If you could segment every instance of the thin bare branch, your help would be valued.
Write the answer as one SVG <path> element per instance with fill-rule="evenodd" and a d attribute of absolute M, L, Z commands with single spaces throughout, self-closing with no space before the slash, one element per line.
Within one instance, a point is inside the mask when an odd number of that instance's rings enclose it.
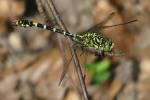
<path fill-rule="evenodd" d="M 73 58 L 77 72 L 81 86 L 84 96 L 84 98 L 85 100 L 89 100 L 88 97 L 88 95 L 85 83 L 83 77 L 81 69 L 79 63 L 76 53 L 74 49 L 75 48 L 70 48 L 70 50 L 73 56 Z M 48 3 L 53 14 L 56 19 L 57 22 L 60 27 L 60 29 L 68 31 L 67 30 L 67 29 L 63 23 L 54 5 L 52 1 L 53 0 L 49 0 L 49 3 Z M 69 46 L 71 46 L 70 42 L 71 43 L 72 42 L 72 38 L 68 37 L 66 37 L 67 43 L 68 41 Z M 65 67 L 67 67 L 66 64 Z"/>

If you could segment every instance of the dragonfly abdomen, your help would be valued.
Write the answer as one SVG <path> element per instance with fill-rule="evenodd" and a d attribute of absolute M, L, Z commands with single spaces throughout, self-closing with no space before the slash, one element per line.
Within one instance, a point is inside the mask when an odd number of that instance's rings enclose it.
<path fill-rule="evenodd" d="M 18 20 L 14 20 L 13 23 L 15 26 L 28 27 L 33 27 L 34 26 L 48 30 L 59 33 L 72 37 L 73 37 L 75 36 L 67 31 L 65 31 L 58 29 L 45 25 L 31 21 L 27 20 L 23 20 L 19 19 Z"/>

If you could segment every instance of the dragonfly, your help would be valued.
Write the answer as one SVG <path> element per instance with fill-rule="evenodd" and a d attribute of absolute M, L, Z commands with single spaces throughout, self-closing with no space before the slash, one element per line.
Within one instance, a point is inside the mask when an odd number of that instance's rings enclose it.
<path fill-rule="evenodd" d="M 119 56 L 117 57 L 123 56 L 128 54 L 126 53 L 114 53 L 112 49 L 113 49 L 114 45 L 114 44 L 111 38 L 107 38 L 107 40 L 105 40 L 102 36 L 98 34 L 99 31 L 108 28 L 118 26 L 131 23 L 139 20 L 136 20 L 138 19 L 127 22 L 119 24 L 108 26 L 104 26 L 105 24 L 115 16 L 115 12 L 112 13 L 102 21 L 81 34 L 82 35 L 75 34 L 69 33 L 71 32 L 66 31 L 51 27 L 47 25 L 43 25 L 43 24 L 32 21 L 19 19 L 12 22 L 13 25 L 28 28 L 26 27 L 31 27 L 35 26 L 36 27 L 41 28 L 52 31 L 58 33 L 63 34 L 63 35 L 71 37 L 74 41 L 74 43 L 71 47 L 77 48 L 79 47 L 81 48 L 83 52 L 82 52 L 81 56 L 84 52 L 84 51 L 93 52 L 95 53 L 95 56 L 101 56 L 101 58 L 105 57 L 106 56 Z M 60 79 L 59 84 L 60 86 L 61 81 L 62 81 L 69 66 L 69 64 L 71 60 L 69 60 L 68 62 L 67 60 L 68 66 L 65 68 L 64 69 Z"/>

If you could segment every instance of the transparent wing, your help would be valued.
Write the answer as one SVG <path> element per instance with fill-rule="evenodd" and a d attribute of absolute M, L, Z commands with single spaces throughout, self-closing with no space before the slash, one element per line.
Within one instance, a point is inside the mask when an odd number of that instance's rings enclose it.
<path fill-rule="evenodd" d="M 79 49 L 83 46 L 80 44 L 76 43 L 72 45 L 71 48 L 75 48 L 75 53 L 76 51 L 79 62 L 80 66 L 84 65 L 86 63 L 88 56 L 88 52 L 89 52 L 87 48 L 89 47 L 86 47 L 86 50 L 82 49 Z M 66 62 L 67 62 L 64 67 L 63 70 L 59 83 L 59 86 L 63 80 L 65 75 L 72 60 L 72 56 L 70 52 L 70 50 L 68 50 L 66 56 Z M 84 78 L 86 74 L 86 67 L 84 67 L 84 72 L 82 69 L 83 75 Z M 67 82 L 65 81 L 64 81 L 65 83 Z"/>
<path fill-rule="evenodd" d="M 83 34 L 90 33 L 95 33 L 93 32 L 98 33 L 99 30 L 103 30 L 103 29 L 111 27 L 118 26 L 130 23 L 137 21 L 139 20 L 135 19 L 137 20 L 134 20 L 127 22 L 119 24 L 108 26 L 102 26 L 104 25 L 111 19 L 114 17 L 115 13 L 114 11 L 112 14 L 111 14 L 101 22 L 98 24 L 92 27 L 83 33 Z"/>
<path fill-rule="evenodd" d="M 66 56 L 65 54 L 66 59 L 66 63 L 65 63 L 61 77 L 58 85 L 60 85 L 67 71 L 71 61 L 72 61 L 72 56 L 70 52 L 70 48 L 67 52 Z M 75 48 L 75 52 L 78 48 L 77 45 L 77 43 L 74 43 L 71 47 L 71 48 Z"/>
<path fill-rule="evenodd" d="M 101 26 L 105 25 L 107 22 L 115 16 L 115 12 L 112 13 L 102 21 L 99 23 L 95 25 L 83 33 L 84 34 L 90 32 L 96 32 L 100 30 L 101 30 Z"/>
<path fill-rule="evenodd" d="M 77 53 L 77 55 L 81 69 L 82 69 L 82 74 L 84 79 L 86 76 L 86 66 L 85 68 L 87 60 L 89 52 L 87 48 L 89 47 L 85 47 L 83 46 L 85 45 L 80 44 L 82 45 L 78 44 L 80 45 L 79 48 L 81 48 L 76 51 Z M 75 75 L 75 80 L 78 80 L 78 76 L 76 72 Z M 77 86 L 81 86 L 78 84 L 80 84 L 79 81 L 76 81 Z M 87 49 L 85 50 L 84 48 L 85 48 Z M 82 50 L 82 48 L 83 48 L 83 49 Z M 74 70 L 74 72 L 75 72 L 75 71 Z"/>
<path fill-rule="evenodd" d="M 94 31 L 95 30 L 102 30 L 106 28 L 117 26 L 118 26 L 130 23 L 137 21 L 139 20 L 133 20 L 131 21 L 119 24 L 109 26 L 105 26 L 95 27 Z"/>
<path fill-rule="evenodd" d="M 84 66 L 83 76 L 85 79 L 86 75 L 86 65 L 89 54 L 89 49 L 88 48 L 90 47 L 83 47 L 83 52 L 85 52 L 81 55 L 80 53 L 80 56 L 82 60 L 80 61 L 80 65 Z M 85 50 L 85 48 L 86 48 L 86 49 Z"/>

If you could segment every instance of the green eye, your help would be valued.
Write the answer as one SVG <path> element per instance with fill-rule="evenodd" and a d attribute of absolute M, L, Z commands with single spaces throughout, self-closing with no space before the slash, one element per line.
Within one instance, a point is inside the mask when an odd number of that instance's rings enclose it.
<path fill-rule="evenodd" d="M 113 49 L 114 45 L 114 42 L 113 44 L 112 39 L 108 38 L 107 41 L 106 45 L 105 43 L 104 51 L 109 51 Z"/>
<path fill-rule="evenodd" d="M 114 43 L 112 43 L 110 49 L 111 51 L 113 49 L 114 45 Z"/>
<path fill-rule="evenodd" d="M 110 45 L 107 43 L 104 48 L 104 51 L 109 51 Z"/>
<path fill-rule="evenodd" d="M 112 43 L 112 39 L 108 38 L 109 43 Z"/>

